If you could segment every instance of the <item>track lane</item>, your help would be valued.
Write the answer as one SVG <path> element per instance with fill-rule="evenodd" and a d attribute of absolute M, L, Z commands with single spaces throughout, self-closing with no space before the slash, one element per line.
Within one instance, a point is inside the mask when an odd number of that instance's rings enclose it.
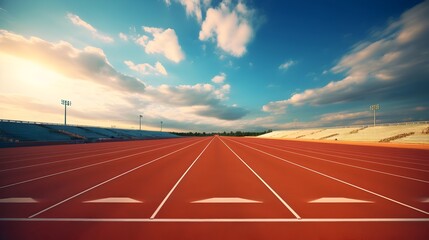
<path fill-rule="evenodd" d="M 375 159 L 378 161 L 395 161 L 406 162 L 410 164 L 422 164 L 427 166 L 429 163 L 429 149 L 418 149 L 402 147 L 397 147 L 388 144 L 370 145 L 359 145 L 358 141 L 356 145 L 350 144 L 346 144 L 339 142 L 300 141 L 281 139 L 249 138 L 259 142 L 277 144 L 295 149 L 310 150 L 316 150 L 319 152 L 331 153 L 333 152 L 339 155 Z"/>
<path fill-rule="evenodd" d="M 158 214 L 155 218 L 239 218 L 296 218 L 288 208 L 284 206 L 274 194 L 240 160 L 217 136 L 206 151 L 182 180 Z M 257 201 L 260 203 L 199 203 L 194 201 L 199 201 L 214 198 L 230 198 L 235 197 Z"/>
<path fill-rule="evenodd" d="M 154 158 L 125 172 L 121 173 L 83 190 L 64 200 L 42 211 L 31 216 L 31 218 L 36 217 L 56 217 L 60 216 L 73 218 L 98 216 L 100 218 L 106 217 L 133 218 L 148 218 L 155 208 L 161 201 L 165 193 L 176 179 L 189 164 L 195 154 L 207 144 L 207 139 L 202 139 L 191 145 L 185 145 L 178 149 L 170 151 L 157 158 Z M 142 203 L 86 203 L 89 201 L 101 199 L 111 197 L 127 197 Z"/>
<path fill-rule="evenodd" d="M 396 176 L 388 175 L 370 171 L 366 171 L 361 169 L 351 168 L 348 166 L 335 164 L 308 157 L 298 156 L 268 147 L 259 146 L 258 149 L 262 149 L 282 158 L 302 165 L 349 182 L 389 197 L 398 201 L 422 210 L 428 212 L 429 212 L 429 207 L 425 200 L 428 199 L 429 193 L 428 183 L 409 179 L 399 178 Z M 413 175 L 407 169 L 402 169 L 403 173 L 398 174 L 412 176 L 416 178 L 416 179 L 421 178 L 427 179 L 426 172 L 423 178 L 421 172 L 413 172 Z"/>
<path fill-rule="evenodd" d="M 94 144 L 101 149 L 108 149 L 117 146 L 119 142 L 101 142 L 99 143 L 78 144 L 49 145 L 43 146 L 30 146 L 16 147 L 6 148 L 0 149 L 2 155 L 0 158 L 0 164 L 17 161 L 25 161 L 30 160 L 41 157 L 46 157 L 46 153 L 65 154 L 67 155 L 76 151 L 76 145 L 78 145 L 81 150 L 87 151 L 91 151 Z"/>
<path fill-rule="evenodd" d="M 179 145 L 188 143 L 184 141 L 174 143 L 164 144 L 160 146 L 157 145 L 148 147 L 145 146 L 117 151 L 110 152 L 87 156 L 87 155 L 80 156 L 69 159 L 60 160 L 47 164 L 44 163 L 40 164 L 36 164 L 31 166 L 12 169 L 5 171 L 0 171 L 0 189 L 24 183 L 43 178 L 57 175 L 86 168 L 100 165 L 120 160 L 137 155 L 170 148 Z"/>
<path fill-rule="evenodd" d="M 260 146 L 282 151 L 286 153 L 291 154 L 291 156 L 301 156 L 317 160 L 350 167 L 359 169 L 397 177 L 416 181 L 425 183 L 429 183 L 429 170 L 399 166 L 374 162 L 372 161 L 361 160 L 357 158 L 353 158 L 341 156 L 337 156 L 333 154 L 328 154 L 320 153 L 316 151 L 300 150 L 296 150 L 277 145 L 260 144 L 255 142 L 247 141 L 247 142 L 256 146 Z"/>
<path fill-rule="evenodd" d="M 240 218 L 230 219 L 198 219 L 192 218 L 174 219 L 156 218 L 152 220 L 148 217 L 175 182 L 198 153 L 201 148 L 197 150 L 192 147 L 190 154 L 183 152 L 183 157 L 176 155 L 168 161 L 159 161 L 155 164 L 148 165 L 102 186 L 87 192 L 45 213 L 50 218 L 43 218 L 42 214 L 31 219 L 20 218 L 16 220 L 0 218 L 0 239 L 122 239 L 126 238 L 131 239 L 427 239 L 429 235 L 429 223 L 427 218 L 400 219 L 396 218 L 389 218 L 389 207 L 375 214 L 388 213 L 380 218 L 354 218 L 361 215 L 356 213 L 339 218 L 332 218 L 340 215 L 345 206 L 329 207 L 332 211 L 322 218 L 310 218 L 306 216 L 301 220 L 294 218 L 271 218 L 245 219 Z M 293 184 L 301 184 L 296 188 L 302 188 L 303 194 L 308 190 L 306 184 L 308 179 L 305 175 L 295 174 L 296 178 L 283 176 L 296 172 L 289 167 L 285 169 L 284 164 L 273 165 L 266 163 L 279 161 L 269 161 L 266 155 L 250 151 L 251 158 L 242 157 L 259 174 L 265 178 L 264 171 L 273 169 L 279 171 L 280 186 L 289 184 L 291 179 Z M 142 205 L 152 203 L 152 210 L 143 210 L 144 214 L 139 214 L 141 207 L 109 204 L 96 207 L 87 203 L 83 204 L 82 201 L 100 198 L 100 196 L 129 196 L 143 201 Z M 309 189 L 323 194 L 327 189 L 331 193 L 338 193 L 336 185 L 324 184 L 322 180 L 308 181 L 321 184 Z M 252 161 L 264 161 L 261 172 L 252 165 Z M 60 213 L 64 210 L 70 218 L 59 219 L 53 212 Z M 110 170 L 106 168 L 99 168 L 91 174 L 97 175 Z M 232 149 L 241 155 L 240 148 L 224 140 Z M 68 186 L 58 184 L 58 190 L 49 189 L 52 192 L 64 190 Z M 80 181 L 88 181 L 88 172 L 84 172 L 82 180 L 77 177 Z M 163 187 L 162 180 L 169 178 L 169 187 Z M 362 211 L 361 207 L 356 205 L 351 207 L 357 212 Z M 292 194 L 292 198 L 299 200 L 301 195 Z M 77 216 L 87 216 L 86 220 L 75 218 Z M 177 191 L 181 189 L 183 182 L 178 185 Z M 154 196 L 159 195 L 151 200 L 146 196 Z M 269 183 L 272 176 L 268 176 L 266 180 Z M 134 214 L 123 214 L 131 210 Z M 153 180 L 160 183 L 159 188 Z M 193 165 L 189 173 L 195 170 Z M 91 214 L 82 213 L 90 210 Z M 353 176 L 357 179 L 363 175 Z M 243 140 L 234 137 L 233 140 Z M 273 187 L 276 191 L 281 188 Z M 228 181 L 223 184 L 228 186 Z M 229 164 L 224 165 L 228 168 Z M 21 205 L 16 207 L 25 207 Z M 170 203 L 169 199 L 166 204 Z"/>
<path fill-rule="evenodd" d="M 424 209 L 422 205 L 403 206 L 394 200 L 401 201 L 410 204 L 415 204 L 407 197 L 401 197 L 407 190 L 399 191 L 390 185 L 392 179 L 387 183 L 379 184 L 380 179 L 378 175 L 370 175 L 354 169 L 352 170 L 335 165 L 328 165 L 306 159 L 298 158 L 293 158 L 283 152 L 267 148 L 260 147 L 247 146 L 249 143 L 242 144 L 243 140 L 236 141 L 230 138 L 226 140 L 237 150 L 237 153 L 247 159 L 249 164 L 264 176 L 284 197 L 298 212 L 302 212 L 302 217 L 335 217 L 339 216 L 344 217 L 348 216 L 359 217 L 390 217 L 394 218 L 399 217 L 427 217 L 427 214 L 421 212 L 420 207 Z M 365 200 L 375 203 L 343 204 L 318 204 L 309 202 L 323 197 L 342 197 Z M 426 186 L 417 185 L 418 190 L 427 191 Z M 402 180 L 395 184 L 405 184 Z M 370 191 L 362 191 L 359 187 L 369 190 Z M 352 186 L 350 184 L 357 184 L 358 188 Z M 291 195 L 295 197 L 287 197 L 287 194 Z M 387 192 L 386 187 L 391 187 Z M 289 182 L 294 184 L 282 184 Z M 411 192 L 418 194 L 416 190 Z M 365 178 L 357 177 L 359 176 L 365 176 Z M 381 195 L 373 194 L 377 193 Z"/>
<path fill-rule="evenodd" d="M 429 169 L 429 161 L 413 161 L 416 159 L 412 158 L 399 160 L 390 155 L 390 154 L 383 157 L 379 156 L 373 156 L 366 154 L 363 152 L 359 154 L 355 153 L 356 154 L 338 151 L 339 148 L 336 149 L 324 150 L 317 149 L 315 152 L 314 148 L 312 149 L 298 148 L 293 148 L 288 146 L 284 144 L 280 145 L 281 141 L 277 143 L 273 142 L 271 146 L 276 146 L 284 148 L 290 150 L 310 153 L 314 154 L 329 155 L 334 155 L 340 157 L 340 156 L 347 159 L 358 160 L 364 162 L 373 162 L 374 164 L 378 164 L 387 166 L 391 165 L 406 168 L 416 168 L 428 171 Z M 429 154 L 427 154 L 427 151 L 419 150 L 416 154 L 416 156 L 422 156 L 426 155 L 429 159 Z M 405 152 L 411 149 L 401 149 L 401 152 Z"/>
<path fill-rule="evenodd" d="M 147 141 L 149 142 L 141 141 L 135 141 L 131 143 L 124 144 L 121 142 L 109 143 L 107 147 L 105 143 L 79 144 L 74 146 L 73 150 L 66 153 L 58 151 L 56 146 L 52 146 L 52 149 L 44 149 L 44 152 L 40 152 L 42 155 L 35 155 L 29 156 L 25 159 L 9 160 L 14 158 L 11 158 L 0 161 L 0 171 L 4 171 L 8 169 L 24 167 L 40 164 L 48 164 L 56 162 L 59 159 L 71 159 L 78 158 L 83 156 L 88 157 L 86 156 L 101 155 L 111 153 L 143 148 L 172 143 L 175 143 L 174 139 L 169 141 Z M 11 148 L 4 151 L 17 151 L 16 148 Z M 23 148 L 18 148 L 25 153 L 26 149 Z"/>
<path fill-rule="evenodd" d="M 133 156 L 129 157 L 124 156 L 120 159 L 104 164 L 76 170 L 29 182 L 6 188 L 0 189 L 0 198 L 17 197 L 30 197 L 36 199 L 38 203 L 25 204 L 11 203 L 0 203 L 5 208 L 0 217 L 16 216 L 23 217 L 27 217 L 34 213 L 42 210 L 88 188 L 89 188 L 112 177 L 120 174 L 138 166 L 182 148 L 198 143 L 202 139 L 196 139 L 189 143 L 182 145 L 177 145 L 172 148 L 166 148 L 159 150 L 141 154 L 137 153 Z"/>

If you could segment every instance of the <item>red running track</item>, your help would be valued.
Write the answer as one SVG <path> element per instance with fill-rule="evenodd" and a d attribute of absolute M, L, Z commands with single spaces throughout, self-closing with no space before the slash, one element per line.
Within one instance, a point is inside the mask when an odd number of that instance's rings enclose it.
<path fill-rule="evenodd" d="M 422 149 L 364 146 L 250 138 L 216 137 L 206 138 L 192 138 L 55 146 L 12 148 L 0 149 L 0 239 L 6 239 L 429 239 L 429 150 Z"/>

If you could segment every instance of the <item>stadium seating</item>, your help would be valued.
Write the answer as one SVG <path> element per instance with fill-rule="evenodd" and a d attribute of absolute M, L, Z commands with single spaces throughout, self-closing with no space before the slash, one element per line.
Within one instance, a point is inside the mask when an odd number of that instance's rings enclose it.
<path fill-rule="evenodd" d="M 162 132 L 139 130 L 106 128 L 87 126 L 76 126 L 40 123 L 23 122 L 6 120 L 0 120 L 0 143 L 34 142 L 91 142 L 113 140 L 125 140 L 148 139 L 171 138 L 179 137 L 178 136 L 167 132 Z M 7 144 L 8 147 L 11 144 Z"/>
<path fill-rule="evenodd" d="M 381 142 L 416 143 L 429 143 L 429 135 L 425 130 L 429 129 L 429 123 L 424 122 L 422 123 L 412 123 L 392 124 L 376 126 L 377 127 L 369 126 L 342 127 L 322 129 L 322 128 L 295 130 L 283 130 L 275 131 L 259 136 L 265 138 L 274 138 L 297 139 L 320 140 L 356 141 Z"/>

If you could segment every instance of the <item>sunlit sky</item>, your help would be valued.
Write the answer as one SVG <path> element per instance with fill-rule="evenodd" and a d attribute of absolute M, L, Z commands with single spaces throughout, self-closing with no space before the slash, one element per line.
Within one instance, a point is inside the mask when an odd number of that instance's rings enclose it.
<path fill-rule="evenodd" d="M 369 105 L 380 104 L 377 120 L 381 123 L 429 120 L 429 2 L 410 0 L 332 1 L 222 0 L 129 0 L 117 1 L 1 0 L 0 5 L 0 118 L 18 120 L 57 123 L 64 122 L 64 108 L 60 99 L 68 99 L 73 103 L 67 110 L 68 124 L 129 128 L 138 128 L 141 113 L 143 129 L 158 130 L 162 120 L 164 129 L 171 131 L 252 131 L 272 129 L 304 128 L 370 124 L 373 120 Z"/>

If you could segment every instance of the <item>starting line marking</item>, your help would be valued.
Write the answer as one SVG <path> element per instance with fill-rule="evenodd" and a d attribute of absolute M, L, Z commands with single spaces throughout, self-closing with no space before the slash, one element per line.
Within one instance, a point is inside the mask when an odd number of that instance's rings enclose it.
<path fill-rule="evenodd" d="M 214 197 L 216 198 L 211 198 L 194 201 L 190 202 L 193 203 L 263 203 L 260 201 L 254 200 L 241 198 L 237 197 Z"/>
<path fill-rule="evenodd" d="M 142 201 L 138 201 L 138 200 L 126 197 L 110 197 L 106 198 L 98 199 L 88 201 L 84 201 L 84 203 L 142 203 Z"/>
<path fill-rule="evenodd" d="M 317 223 L 330 222 L 334 223 L 349 222 L 429 222 L 429 218 L 303 218 L 299 219 L 295 218 L 224 218 L 207 218 L 193 219 L 181 218 L 177 219 L 163 218 L 92 218 L 0 218 L 0 222 L 10 221 L 33 222 L 143 222 L 154 223 L 159 222 L 182 223 L 231 223 L 237 222 L 238 223 L 247 223 L 251 222 L 254 223 L 277 223 L 282 222 L 286 223 L 311 222 Z"/>
<path fill-rule="evenodd" d="M 357 199 L 348 198 L 340 197 L 324 197 L 317 199 L 308 202 L 311 203 L 374 203 L 371 201 L 369 201 Z"/>
<path fill-rule="evenodd" d="M 0 203 L 36 203 L 39 202 L 35 200 L 35 199 L 27 197 L 13 197 L 11 198 L 6 198 L 0 199 Z"/>

